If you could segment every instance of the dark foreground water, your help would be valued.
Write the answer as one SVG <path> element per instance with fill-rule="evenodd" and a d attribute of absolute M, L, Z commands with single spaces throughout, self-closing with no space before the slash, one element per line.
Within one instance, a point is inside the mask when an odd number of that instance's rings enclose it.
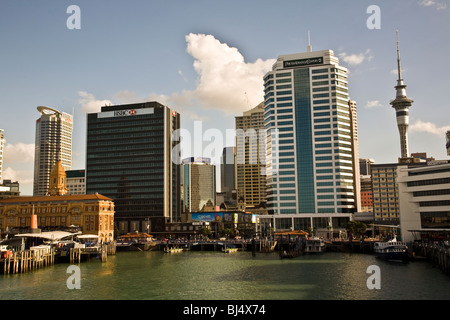
<path fill-rule="evenodd" d="M 270 254 L 258 253 L 253 257 L 250 251 L 227 254 L 217 252 L 184 252 L 170 255 L 159 252 L 119 252 L 114 256 L 110 256 L 105 264 L 95 258 L 78 265 L 80 273 L 79 289 L 69 289 L 67 280 L 74 274 L 66 272 L 70 264 L 59 264 L 24 274 L 0 275 L 0 299 L 79 300 L 117 300 L 261 300 L 321 300 L 325 299 L 338 300 L 435 300 L 450 299 L 450 277 L 427 262 L 412 262 L 407 264 L 391 263 L 378 260 L 373 255 L 363 254 L 327 253 L 320 255 L 307 255 L 292 259 L 280 259 L 276 253 Z M 379 266 L 379 289 L 368 289 L 367 281 L 373 272 L 367 273 L 369 266 Z"/>

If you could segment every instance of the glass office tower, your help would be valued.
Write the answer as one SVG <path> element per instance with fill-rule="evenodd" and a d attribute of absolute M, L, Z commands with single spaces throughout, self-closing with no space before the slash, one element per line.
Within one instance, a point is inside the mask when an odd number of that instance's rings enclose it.
<path fill-rule="evenodd" d="M 269 213 L 274 214 L 273 225 L 276 229 L 306 229 L 310 227 L 314 230 L 329 230 L 334 227 L 341 228 L 358 207 L 358 190 L 355 185 L 354 176 L 359 176 L 358 156 L 354 149 L 357 145 L 356 130 L 356 104 L 350 101 L 348 93 L 347 69 L 339 65 L 338 59 L 331 50 L 314 51 L 279 56 L 271 71 L 264 76 L 265 106 L 264 120 L 267 131 L 267 203 Z"/>
<path fill-rule="evenodd" d="M 101 107 L 101 112 L 87 114 L 86 189 L 86 193 L 99 193 L 114 199 L 116 212 L 115 221 L 121 233 L 134 232 L 152 232 L 164 231 L 164 222 L 174 222 L 180 220 L 180 162 L 177 153 L 173 151 L 179 142 L 172 139 L 173 132 L 180 128 L 180 115 L 169 108 L 157 102 L 142 103 Z"/>

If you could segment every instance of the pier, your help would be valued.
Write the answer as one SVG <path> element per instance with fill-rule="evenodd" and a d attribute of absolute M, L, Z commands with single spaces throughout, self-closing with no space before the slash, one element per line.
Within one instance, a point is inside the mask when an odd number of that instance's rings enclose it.
<path fill-rule="evenodd" d="M 417 261 L 426 260 L 432 263 L 432 265 L 437 267 L 446 274 L 450 276 L 450 246 L 444 243 L 440 242 L 429 243 L 421 242 L 415 242 L 412 247 L 412 255 L 411 257 L 412 261 Z"/>
<path fill-rule="evenodd" d="M 17 252 L 6 251 L 3 256 L 0 260 L 0 270 L 2 270 L 4 274 L 11 274 L 22 273 L 35 270 L 44 267 L 52 265 L 55 263 L 55 252 L 54 248 L 38 248 L 31 250 L 25 250 Z"/>
<path fill-rule="evenodd" d="M 4 243 L 3 241 L 0 252 L 0 273 L 7 274 L 12 274 L 28 272 L 58 263 L 79 263 L 92 257 L 96 257 L 103 262 L 106 262 L 108 255 L 116 255 L 116 242 L 114 241 L 107 243 L 98 242 L 96 236 L 90 235 L 82 235 L 65 232 L 55 231 L 57 232 L 48 232 L 20 234 Z M 79 237 L 79 243 L 70 239 L 74 237 Z"/>

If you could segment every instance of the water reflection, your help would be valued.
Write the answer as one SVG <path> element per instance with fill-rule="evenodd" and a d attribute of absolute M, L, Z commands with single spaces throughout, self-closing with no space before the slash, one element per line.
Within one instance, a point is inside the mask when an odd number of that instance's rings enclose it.
<path fill-rule="evenodd" d="M 108 257 L 106 264 L 96 260 L 81 263 L 81 290 L 68 290 L 66 283 L 69 274 L 65 273 L 69 264 L 60 264 L 25 274 L 7 275 L 0 275 L 0 299 L 92 299 L 113 300 L 117 299 L 158 300 L 204 300 L 208 299 L 221 300 L 276 300 L 305 299 L 316 300 L 331 299 L 335 300 L 374 299 L 450 299 L 450 278 L 426 262 L 403 264 L 385 263 L 370 255 L 335 253 L 327 253 L 315 256 L 303 256 L 293 259 L 281 259 L 275 254 L 253 254 L 245 252 L 226 254 L 218 252 L 183 252 L 179 254 L 169 255 L 159 252 L 120 252 L 115 256 Z M 369 276 L 366 272 L 367 267 L 374 264 L 379 265 L 381 272 L 381 290 L 368 290 L 366 283 Z"/>

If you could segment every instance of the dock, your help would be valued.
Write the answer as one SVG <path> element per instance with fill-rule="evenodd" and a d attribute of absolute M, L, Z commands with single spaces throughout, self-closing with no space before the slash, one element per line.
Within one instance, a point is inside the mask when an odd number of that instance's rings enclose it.
<path fill-rule="evenodd" d="M 8 253 L 3 255 L 3 256 L 0 260 L 0 270 L 2 270 L 4 274 L 11 274 L 22 273 L 35 270 L 44 267 L 52 265 L 55 263 L 55 252 L 54 248 L 38 248 L 40 249 L 26 250 L 16 252 L 12 252 L 8 251 Z"/>
<path fill-rule="evenodd" d="M 108 255 L 116 255 L 116 242 L 102 243 L 97 241 L 91 242 L 98 237 L 91 235 L 83 235 L 59 231 L 54 232 L 46 232 L 19 234 L 6 242 L 2 242 L 0 253 L 0 273 L 7 274 L 12 274 L 28 272 L 58 263 L 79 263 L 93 257 L 99 258 L 102 262 L 106 262 Z M 87 243 L 77 242 L 70 239 L 78 236 L 80 241 L 84 241 Z"/>

